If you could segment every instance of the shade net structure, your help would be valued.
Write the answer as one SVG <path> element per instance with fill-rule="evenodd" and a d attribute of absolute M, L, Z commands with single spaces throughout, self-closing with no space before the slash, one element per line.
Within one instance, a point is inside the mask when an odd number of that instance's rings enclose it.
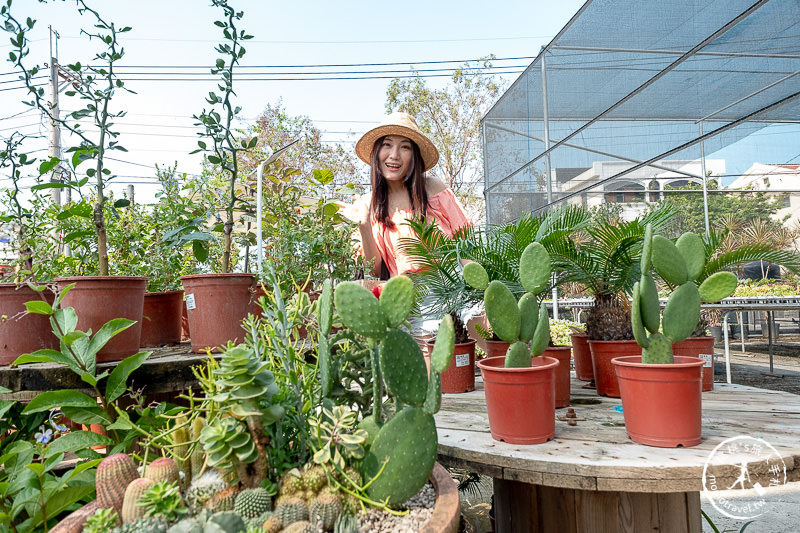
<path fill-rule="evenodd" d="M 661 197 L 665 190 L 688 183 L 705 184 L 704 175 L 728 184 L 753 163 L 800 163 L 800 0 L 671 0 L 667 2 L 643 2 L 639 0 L 589 0 L 482 118 L 487 223 L 498 224 L 516 220 L 525 212 L 538 212 L 561 202 L 643 204 Z"/>

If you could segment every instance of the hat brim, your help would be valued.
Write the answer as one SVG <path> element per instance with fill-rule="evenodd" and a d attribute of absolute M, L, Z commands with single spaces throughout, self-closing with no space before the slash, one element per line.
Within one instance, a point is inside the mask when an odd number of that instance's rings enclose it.
<path fill-rule="evenodd" d="M 405 126 L 392 124 L 388 124 L 379 126 L 366 132 L 357 142 L 355 148 L 356 155 L 367 164 L 371 164 L 371 155 L 374 144 L 379 138 L 390 135 L 397 135 L 406 137 L 413 141 L 419 148 L 424 164 L 424 170 L 427 171 L 434 167 L 437 163 L 439 158 L 439 152 L 432 142 L 425 136 L 419 132 Z"/>

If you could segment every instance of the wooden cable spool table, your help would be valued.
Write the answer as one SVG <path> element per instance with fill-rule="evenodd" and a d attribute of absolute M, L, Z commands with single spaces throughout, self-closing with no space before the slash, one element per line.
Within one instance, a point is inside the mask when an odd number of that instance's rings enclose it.
<path fill-rule="evenodd" d="M 439 461 L 445 465 L 463 467 L 494 478 L 494 506 L 496 532 L 581 532 L 604 533 L 652 531 L 701 533 L 700 492 L 703 488 L 704 466 L 718 445 L 732 437 L 749 436 L 766 441 L 778 452 L 785 465 L 784 482 L 800 481 L 800 396 L 739 385 L 715 384 L 715 390 L 703 393 L 703 442 L 691 448 L 656 448 L 635 443 L 626 436 L 620 399 L 598 397 L 594 390 L 582 389 L 583 382 L 572 379 L 571 402 L 578 420 L 574 427 L 557 418 L 555 439 L 544 444 L 516 445 L 493 440 L 490 434 L 482 382 L 478 378 L 475 391 L 444 396 L 436 421 L 439 435 Z M 711 463 L 717 486 L 729 487 L 741 472 L 741 456 L 716 453 Z M 556 417 L 563 417 L 567 409 L 557 409 Z M 519 409 L 537 409 L 534 404 Z"/>

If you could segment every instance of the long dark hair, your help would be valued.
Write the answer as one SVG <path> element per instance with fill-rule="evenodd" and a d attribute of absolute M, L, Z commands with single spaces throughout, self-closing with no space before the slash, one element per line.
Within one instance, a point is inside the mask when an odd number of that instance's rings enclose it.
<path fill-rule="evenodd" d="M 392 220 L 389 212 L 388 199 L 388 185 L 386 179 L 381 172 L 378 158 L 380 148 L 386 136 L 376 140 L 373 146 L 370 159 L 372 194 L 370 209 L 371 220 L 382 222 L 388 228 L 393 229 L 395 225 Z M 425 185 L 424 163 L 419 148 L 415 142 L 411 141 L 412 151 L 411 165 L 403 183 L 408 193 L 415 214 L 426 216 L 428 204 L 428 197 Z"/>

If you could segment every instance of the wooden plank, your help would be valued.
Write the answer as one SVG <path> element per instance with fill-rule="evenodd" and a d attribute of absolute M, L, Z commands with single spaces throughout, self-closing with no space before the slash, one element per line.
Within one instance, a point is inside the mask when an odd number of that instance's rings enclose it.
<path fill-rule="evenodd" d="M 702 529 L 703 521 L 701 513 L 701 501 L 699 492 L 690 492 L 685 494 L 686 498 L 688 524 L 687 533 L 702 533 Z"/>
<path fill-rule="evenodd" d="M 570 489 L 553 487 L 537 487 L 539 516 L 537 524 L 539 528 L 538 531 L 547 532 L 572 533 L 578 533 L 575 515 L 575 491 Z"/>
<path fill-rule="evenodd" d="M 519 533 L 540 531 L 538 527 L 538 516 L 540 511 L 535 492 L 537 486 L 517 481 L 494 479 L 495 527 L 497 533 Z"/>
<path fill-rule="evenodd" d="M 618 493 L 619 501 L 618 518 L 619 522 L 620 532 L 629 533 L 634 533 L 659 532 L 658 508 L 656 503 L 657 497 L 655 494 L 624 492 Z"/>
<path fill-rule="evenodd" d="M 683 533 L 688 531 L 689 519 L 687 505 L 687 498 L 685 493 L 666 493 L 657 495 L 658 514 L 660 531 L 663 533 Z"/>
<path fill-rule="evenodd" d="M 619 499 L 617 493 L 600 491 L 575 491 L 576 521 L 577 530 L 582 532 L 603 533 L 618 533 L 620 529 L 618 517 Z"/>

